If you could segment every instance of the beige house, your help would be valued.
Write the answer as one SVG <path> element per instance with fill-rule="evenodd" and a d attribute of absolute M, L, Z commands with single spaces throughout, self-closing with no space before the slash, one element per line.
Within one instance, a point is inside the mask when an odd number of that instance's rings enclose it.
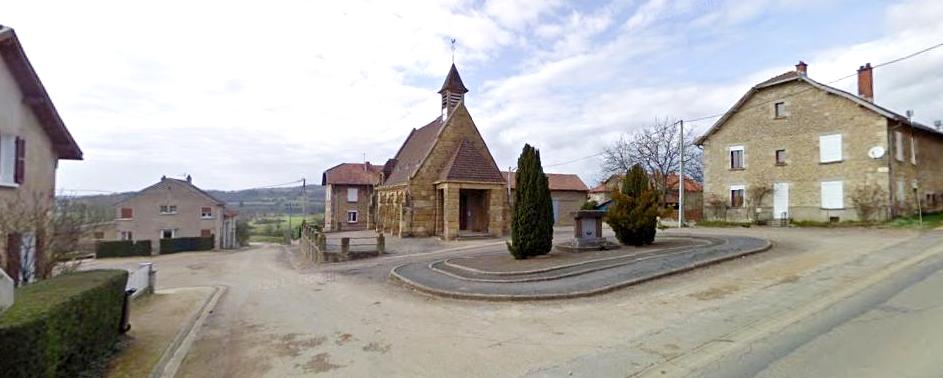
<path fill-rule="evenodd" d="M 441 89 L 441 115 L 425 126 L 412 130 L 394 158 L 389 160 L 383 168 L 383 182 L 376 189 L 378 203 L 377 229 L 398 236 L 438 236 L 445 239 L 455 239 L 461 236 L 500 236 L 506 233 L 509 218 L 506 183 L 464 103 L 464 94 L 468 92 L 453 64 Z"/>
<path fill-rule="evenodd" d="M 552 199 L 554 222 L 554 226 L 572 226 L 574 223 L 574 213 L 578 211 L 587 200 L 588 188 L 578 175 L 572 174 L 564 174 L 548 173 L 547 176 Z M 509 197 L 513 202 L 516 180 L 516 174 L 504 171 L 502 174 L 508 182 L 509 193 Z"/>
<path fill-rule="evenodd" d="M 158 182 L 115 204 L 116 217 L 114 238 L 118 240 L 150 240 L 153 254 L 159 253 L 159 239 L 214 236 L 216 249 L 231 249 L 237 246 L 235 235 L 236 213 L 226 208 L 225 203 L 219 200 L 192 184 L 192 178 L 188 175 L 186 181 L 164 177 Z"/>
<path fill-rule="evenodd" d="M 44 230 L 37 230 L 27 225 L 11 223 L 11 218 L 23 218 L 15 214 L 25 212 L 35 213 L 39 209 L 51 209 L 54 201 L 56 171 L 59 159 L 82 160 L 82 152 L 65 126 L 43 85 L 30 63 L 13 29 L 0 26 L 0 213 L 0 267 L 16 282 L 29 281 L 37 279 L 37 268 L 42 266 L 44 255 Z"/>
<path fill-rule="evenodd" d="M 379 182 L 381 178 L 381 167 L 367 163 L 343 163 L 329 169 L 322 174 L 322 184 L 325 188 L 325 213 L 323 230 L 327 232 L 338 231 L 353 231 L 371 229 L 375 227 L 374 216 L 374 188 Z"/>
<path fill-rule="evenodd" d="M 912 122 L 905 116 L 882 107 L 874 103 L 873 72 L 870 64 L 860 67 L 858 74 L 858 95 L 852 94 L 812 80 L 805 63 L 800 62 L 795 69 L 754 86 L 696 142 L 704 148 L 705 192 L 705 215 L 736 221 L 751 219 L 789 219 L 823 221 L 855 220 L 859 218 L 855 198 L 865 198 L 859 194 L 868 191 L 878 193 L 876 201 L 868 201 L 880 207 L 874 218 L 880 219 L 910 213 L 919 207 L 925 211 L 943 209 L 943 132 L 936 128 Z M 752 188 L 767 188 L 772 191 L 759 204 L 751 196 Z M 719 214 L 714 203 L 723 205 L 725 214 Z"/>

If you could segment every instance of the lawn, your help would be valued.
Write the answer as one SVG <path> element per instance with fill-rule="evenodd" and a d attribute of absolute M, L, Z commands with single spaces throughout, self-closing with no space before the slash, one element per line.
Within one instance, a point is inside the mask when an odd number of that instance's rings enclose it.
<path fill-rule="evenodd" d="M 921 226 L 918 217 L 903 217 L 892 220 L 889 225 L 899 228 L 910 228 L 933 229 L 943 227 L 943 213 L 935 213 L 931 214 L 923 214 L 923 225 Z"/>

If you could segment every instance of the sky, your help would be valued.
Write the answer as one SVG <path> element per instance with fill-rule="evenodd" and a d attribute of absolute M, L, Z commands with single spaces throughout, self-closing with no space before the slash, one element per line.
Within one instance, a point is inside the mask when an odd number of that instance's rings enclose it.
<path fill-rule="evenodd" d="M 382 163 L 393 156 L 410 131 L 440 115 L 438 91 L 451 63 L 450 37 L 457 39 L 454 58 L 467 88 L 466 104 L 500 168 L 513 166 L 525 142 L 540 149 L 546 172 L 577 173 L 589 186 L 601 179 L 599 152 L 616 139 L 651 124 L 655 118 L 694 119 L 727 111 L 752 85 L 793 68 L 800 59 L 809 64 L 809 77 L 824 83 L 854 73 L 860 65 L 882 63 L 943 42 L 943 1 L 781 0 L 724 1 L 720 0 L 574 1 L 539 0 L 461 1 L 178 1 L 1 1 L 0 24 L 13 27 L 67 126 L 85 153 L 85 160 L 60 162 L 57 188 L 68 194 L 138 190 L 161 178 L 192 175 L 195 184 L 205 189 L 233 190 L 274 185 L 304 179 L 319 185 L 323 170 L 342 162 Z M 874 70 L 876 103 L 899 112 L 912 109 L 917 120 L 927 124 L 943 117 L 943 54 L 942 48 Z M 695 134 L 708 129 L 717 117 L 685 124 Z M 856 93 L 853 77 L 832 85 Z"/>

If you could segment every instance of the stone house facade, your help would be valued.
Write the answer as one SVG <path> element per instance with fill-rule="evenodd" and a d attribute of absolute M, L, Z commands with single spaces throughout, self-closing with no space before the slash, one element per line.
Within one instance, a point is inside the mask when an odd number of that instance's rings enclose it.
<path fill-rule="evenodd" d="M 547 173 L 553 207 L 554 221 L 554 226 L 570 226 L 574 225 L 574 215 L 583 205 L 587 200 L 587 195 L 589 190 L 583 181 L 576 174 L 563 174 Z M 509 197 L 512 208 L 516 181 L 514 172 L 510 173 L 505 171 L 502 174 L 508 182 L 509 192 Z"/>
<path fill-rule="evenodd" d="M 878 201 L 872 201 L 880 208 L 872 218 L 881 219 L 908 214 L 919 206 L 924 210 L 939 210 L 943 204 L 943 170 L 939 169 L 943 159 L 943 131 L 920 124 L 874 103 L 873 72 L 870 64 L 860 67 L 858 74 L 858 96 L 817 82 L 809 78 L 806 63 L 800 62 L 794 70 L 772 78 L 753 87 L 696 142 L 704 148 L 705 216 L 735 221 L 781 219 L 821 221 L 858 220 L 855 194 L 869 189 L 879 194 Z M 770 191 L 759 203 L 749 193 L 758 193 L 757 188 Z"/>
<path fill-rule="evenodd" d="M 65 126 L 42 83 L 30 63 L 13 29 L 0 26 L 0 214 L 0 269 L 8 274 L 16 282 L 31 281 L 39 277 L 37 270 L 45 260 L 45 239 L 49 238 L 48 230 L 41 230 L 22 222 L 25 215 L 34 215 L 43 209 L 52 209 L 54 202 L 56 172 L 59 160 L 82 160 L 83 153 Z"/>
<path fill-rule="evenodd" d="M 377 216 L 377 229 L 398 236 L 436 236 L 446 239 L 455 239 L 461 236 L 503 236 L 507 231 L 509 223 L 506 183 L 464 103 L 464 95 L 468 92 L 453 64 L 441 89 L 441 115 L 428 124 L 418 129 L 413 129 L 395 156 L 384 165 L 382 184 L 376 187 L 378 205 Z"/>
<path fill-rule="evenodd" d="M 153 254 L 159 253 L 160 239 L 214 236 L 216 249 L 231 249 L 237 247 L 235 236 L 236 213 L 226 207 L 225 203 L 193 185 L 191 177 L 187 176 L 186 181 L 164 177 L 157 183 L 142 190 L 114 205 L 116 215 L 114 240 L 150 240 Z"/>
<path fill-rule="evenodd" d="M 374 188 L 379 182 L 382 174 L 381 167 L 367 163 L 343 163 L 329 169 L 322 174 L 322 184 L 325 188 L 325 213 L 323 230 L 327 232 L 340 231 L 355 231 L 371 229 L 375 228 L 375 203 Z"/>

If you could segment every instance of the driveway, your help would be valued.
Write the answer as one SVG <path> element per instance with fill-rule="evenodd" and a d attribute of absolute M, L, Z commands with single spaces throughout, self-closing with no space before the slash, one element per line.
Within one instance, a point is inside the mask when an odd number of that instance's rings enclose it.
<path fill-rule="evenodd" d="M 494 252 L 503 248 L 501 240 L 421 254 L 387 256 L 382 258 L 306 268 L 294 268 L 291 253 L 279 246 L 264 246 L 236 252 L 180 254 L 153 258 L 158 268 L 158 288 L 225 284 L 229 289 L 205 325 L 178 374 L 189 377 L 275 377 L 320 374 L 328 376 L 562 376 L 627 376 L 685 354 L 738 329 L 801 306 L 843 285 L 882 270 L 894 262 L 923 251 L 911 243 L 918 233 L 897 230 L 736 228 L 726 229 L 698 229 L 697 234 L 741 234 L 771 239 L 775 247 L 768 252 L 661 279 L 596 297 L 561 301 L 501 303 L 450 300 L 423 295 L 390 283 L 387 276 L 391 268 L 405 263 Z M 142 259 L 123 259 L 97 262 L 88 266 L 132 266 Z M 686 230 L 670 230 L 667 234 L 693 232 Z"/>

